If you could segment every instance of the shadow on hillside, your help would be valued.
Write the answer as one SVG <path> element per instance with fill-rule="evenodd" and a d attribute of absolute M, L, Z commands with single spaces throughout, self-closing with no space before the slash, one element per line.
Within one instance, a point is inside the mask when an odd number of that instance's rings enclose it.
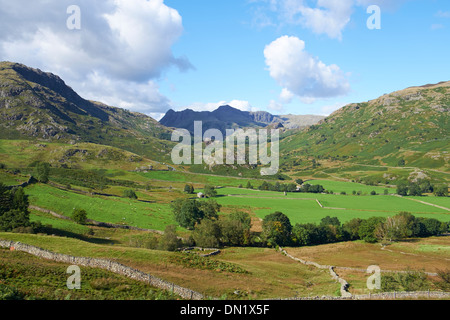
<path fill-rule="evenodd" d="M 54 235 L 59 237 L 63 237 L 72 238 L 83 241 L 95 244 L 108 245 L 114 244 L 118 244 L 119 242 L 110 239 L 106 239 L 95 237 L 83 235 L 65 230 L 58 229 L 54 228 L 51 229 L 47 230 L 46 229 L 46 233 L 50 235 Z"/>

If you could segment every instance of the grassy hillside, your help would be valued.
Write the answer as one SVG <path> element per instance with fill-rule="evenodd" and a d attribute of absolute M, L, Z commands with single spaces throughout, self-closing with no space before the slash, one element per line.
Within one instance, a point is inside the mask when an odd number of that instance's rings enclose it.
<path fill-rule="evenodd" d="M 168 159 L 171 150 L 170 130 L 161 125 L 155 120 L 145 115 L 86 100 L 82 98 L 55 75 L 14 63 L 6 62 L 0 62 L 0 137 L 4 139 L 30 139 L 35 141 L 77 142 L 89 142 L 118 147 L 136 153 L 158 159 Z"/>
<path fill-rule="evenodd" d="M 66 280 L 68 276 L 66 272 L 69 266 L 61 263 L 45 260 L 20 252 L 11 251 L 2 248 L 0 251 L 0 278 L 1 280 L 0 289 L 4 295 L 6 289 L 16 293 L 10 295 L 10 299 L 39 300 L 153 300 L 164 300 L 179 299 L 179 297 L 170 293 L 150 286 L 144 283 L 134 280 L 103 270 L 91 268 L 83 268 L 82 273 L 82 285 L 80 290 L 69 290 L 66 285 Z"/>
<path fill-rule="evenodd" d="M 49 163 L 54 169 L 58 167 L 80 169 L 92 169 L 103 168 L 125 170 L 135 170 L 143 167 L 148 168 L 150 166 L 155 170 L 168 170 L 167 166 L 143 156 L 117 148 L 104 145 L 83 142 L 71 144 L 60 142 L 39 142 L 31 140 L 10 140 L 0 139 L 0 163 L 6 164 L 8 168 L 24 168 L 37 161 L 41 161 Z"/>
<path fill-rule="evenodd" d="M 450 157 L 448 148 L 450 136 L 450 128 L 448 114 L 450 103 L 450 81 L 439 84 L 421 87 L 414 87 L 388 94 L 369 102 L 350 104 L 337 111 L 317 125 L 312 126 L 307 130 L 285 138 L 281 144 L 282 163 L 284 168 L 292 171 L 311 170 L 316 171 L 331 168 L 338 172 L 346 171 L 346 167 L 353 165 L 369 165 L 361 171 L 375 170 L 378 166 L 386 170 L 399 169 L 438 171 L 446 172 L 445 176 L 439 178 L 448 180 L 449 168 L 448 164 Z"/>

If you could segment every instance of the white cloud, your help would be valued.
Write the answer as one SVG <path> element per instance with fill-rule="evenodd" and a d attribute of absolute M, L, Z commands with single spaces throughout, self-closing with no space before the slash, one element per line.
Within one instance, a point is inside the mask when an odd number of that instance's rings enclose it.
<path fill-rule="evenodd" d="M 333 39 L 342 39 L 342 34 L 356 9 L 366 8 L 371 5 L 378 5 L 382 10 L 391 11 L 395 10 L 405 2 L 411 0 L 255 0 L 250 2 L 255 8 L 253 11 L 253 24 L 261 27 L 274 26 L 278 27 L 286 25 L 300 25 L 316 34 L 324 34 Z"/>
<path fill-rule="evenodd" d="M 317 0 L 317 8 L 311 8 L 307 6 L 300 6 L 299 11 L 302 15 L 302 19 L 300 20 L 307 28 L 312 29 L 313 32 L 319 34 L 326 34 L 331 38 L 338 39 L 342 39 L 342 32 L 350 20 L 353 10 L 353 0 Z"/>
<path fill-rule="evenodd" d="M 283 111 L 284 110 L 284 106 L 280 103 L 274 100 L 271 100 L 268 106 L 268 109 L 272 111 L 274 111 L 279 113 Z"/>
<path fill-rule="evenodd" d="M 292 102 L 292 101 L 295 96 L 295 94 L 288 90 L 289 89 L 283 88 L 281 93 L 280 96 L 280 100 L 284 103 L 288 103 Z"/>
<path fill-rule="evenodd" d="M 347 103 L 343 103 L 337 102 L 339 103 L 334 103 L 336 104 L 322 106 L 320 109 L 321 113 L 321 115 L 325 116 L 329 116 L 330 115 L 334 112 L 340 109 L 346 105 L 347 105 Z"/>
<path fill-rule="evenodd" d="M 173 65 L 183 71 L 192 67 L 187 59 L 173 57 L 172 46 L 183 33 L 182 18 L 176 10 L 165 5 L 163 0 L 109 0 L 101 1 L 79 0 L 75 2 L 81 8 L 81 30 L 69 30 L 66 26 L 66 21 L 70 16 L 66 11 L 68 6 L 74 4 L 73 0 L 48 0 L 44 2 L 23 0 L 0 0 L 0 59 L 18 62 L 57 74 L 85 98 L 105 102 L 110 100 L 113 105 L 122 106 L 127 105 L 130 109 L 148 112 L 162 112 L 169 105 L 169 100 L 161 95 L 154 81 L 160 77 L 163 71 Z"/>
<path fill-rule="evenodd" d="M 441 10 L 437 12 L 436 15 L 437 17 L 444 18 L 450 18 L 450 11 L 443 11 Z"/>
<path fill-rule="evenodd" d="M 432 29 L 430 30 L 436 30 L 443 29 L 444 27 L 444 25 L 442 24 L 432 24 L 430 28 Z"/>
<path fill-rule="evenodd" d="M 290 36 L 283 36 L 266 46 L 264 53 L 269 72 L 272 78 L 276 80 L 279 85 L 284 88 L 280 96 L 284 98 L 291 97 L 292 93 L 306 101 L 312 101 L 319 98 L 327 98 L 339 96 L 347 94 L 350 90 L 350 85 L 346 74 L 336 65 L 326 65 L 317 58 L 313 56 L 305 50 L 305 42 L 296 37 Z"/>

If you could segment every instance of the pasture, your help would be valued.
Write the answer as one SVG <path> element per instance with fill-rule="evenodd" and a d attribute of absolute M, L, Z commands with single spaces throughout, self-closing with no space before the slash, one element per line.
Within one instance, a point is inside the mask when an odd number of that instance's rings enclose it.
<path fill-rule="evenodd" d="M 222 196 L 216 199 L 222 206 L 232 206 L 238 208 L 246 208 L 251 210 L 262 220 L 266 215 L 280 210 L 290 218 L 292 224 L 301 223 L 318 223 L 323 218 L 327 216 L 337 217 L 343 223 L 354 218 L 360 218 L 364 219 L 375 216 L 386 217 L 395 215 L 402 211 L 407 211 L 418 217 L 423 217 L 434 218 L 446 222 L 450 221 L 450 211 L 415 201 L 411 201 L 408 197 L 386 196 L 362 196 L 327 194 L 297 193 L 287 193 L 286 197 L 284 193 L 278 192 L 253 190 L 237 188 L 223 188 L 218 190 L 218 194 Z M 442 206 L 450 207 L 450 201 L 447 197 L 437 200 Z M 420 197 L 424 202 L 437 197 Z M 318 200 L 323 207 L 319 206 Z"/>

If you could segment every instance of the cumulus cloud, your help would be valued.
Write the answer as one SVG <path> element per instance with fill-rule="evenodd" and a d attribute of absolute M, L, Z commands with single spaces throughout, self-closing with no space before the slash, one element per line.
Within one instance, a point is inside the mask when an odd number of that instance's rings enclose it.
<path fill-rule="evenodd" d="M 382 10 L 392 11 L 396 9 L 405 2 L 411 0 L 316 0 L 312 1 L 302 0 L 254 0 L 250 2 L 254 7 L 253 25 L 258 25 L 261 27 L 291 25 L 300 25 L 316 34 L 324 34 L 333 39 L 342 39 L 342 34 L 349 22 L 356 8 L 364 7 L 366 8 L 371 5 L 376 5 L 380 6 Z"/>
<path fill-rule="evenodd" d="M 83 97 L 104 102 L 109 101 L 118 106 L 128 106 L 132 109 L 148 112 L 161 112 L 166 109 L 170 101 L 161 95 L 154 81 L 159 78 L 164 70 L 174 66 L 184 71 L 193 67 L 186 58 L 174 57 L 171 47 L 183 33 L 182 18 L 176 10 L 165 5 L 163 0 L 110 0 L 100 1 L 78 0 L 56 0 L 38 1 L 18 0 L 14 1 L 0 0 L 0 30 L 0 59 L 19 62 L 58 74 Z M 73 4 L 79 5 L 81 12 L 81 30 L 69 30 L 65 24 L 69 16 L 66 9 Z"/>
<path fill-rule="evenodd" d="M 293 36 L 282 36 L 265 47 L 264 53 L 267 65 L 271 76 L 279 85 L 283 87 L 280 97 L 286 101 L 290 99 L 295 95 L 306 101 L 312 102 L 318 98 L 328 98 L 335 97 L 347 94 L 350 90 L 350 85 L 346 75 L 336 64 L 327 65 L 309 53 L 305 49 L 305 42 L 298 38 Z"/>

